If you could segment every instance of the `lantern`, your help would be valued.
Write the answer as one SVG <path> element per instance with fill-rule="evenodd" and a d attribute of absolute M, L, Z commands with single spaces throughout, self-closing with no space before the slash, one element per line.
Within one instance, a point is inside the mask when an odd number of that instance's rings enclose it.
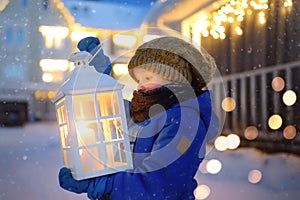
<path fill-rule="evenodd" d="M 87 52 L 78 52 L 71 55 L 70 61 L 75 62 L 75 68 L 71 76 L 62 86 L 52 101 L 55 105 L 59 132 L 63 151 L 64 163 L 71 171 L 74 178 L 78 180 L 109 174 L 132 168 L 132 162 L 124 104 L 122 94 L 122 90 L 124 86 L 108 75 L 97 72 L 93 66 L 89 66 L 89 62 L 93 57 Z"/>

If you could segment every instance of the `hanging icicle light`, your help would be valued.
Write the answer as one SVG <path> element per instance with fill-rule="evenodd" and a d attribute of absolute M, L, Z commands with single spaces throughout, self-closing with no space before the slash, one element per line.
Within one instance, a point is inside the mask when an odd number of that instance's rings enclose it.
<path fill-rule="evenodd" d="M 243 29 L 242 31 L 241 27 L 237 26 L 236 25 L 235 30 L 237 34 L 238 35 L 242 35 L 243 33 Z"/>
<path fill-rule="evenodd" d="M 258 20 L 260 24 L 265 24 L 266 23 L 266 19 L 265 14 L 263 11 L 260 11 L 258 15 Z"/>
<path fill-rule="evenodd" d="M 293 4 L 292 0 L 285 0 L 285 3 L 284 1 L 283 6 L 287 8 L 288 7 L 292 7 L 293 5 Z"/>
<path fill-rule="evenodd" d="M 259 11 L 258 16 L 258 23 L 262 24 L 266 24 L 266 17 L 264 11 L 269 8 L 268 4 L 268 0 L 262 0 L 258 2 L 254 0 L 250 1 L 246 0 L 229 0 L 226 4 L 220 7 L 215 11 L 211 13 L 204 13 L 203 11 L 196 16 L 189 20 L 183 21 L 183 26 L 190 30 L 183 30 L 183 32 L 188 32 L 193 31 L 193 39 L 199 36 L 208 37 L 209 35 L 215 39 L 226 39 L 226 30 L 222 31 L 219 31 L 220 27 L 226 27 L 228 23 L 236 25 L 239 28 L 235 28 L 235 31 L 239 36 L 243 34 L 243 29 L 238 25 L 245 20 L 245 14 L 251 15 L 255 11 Z M 291 0 L 287 0 L 284 4 L 286 7 L 291 5 Z M 195 34 L 195 30 L 199 31 L 201 33 Z"/>

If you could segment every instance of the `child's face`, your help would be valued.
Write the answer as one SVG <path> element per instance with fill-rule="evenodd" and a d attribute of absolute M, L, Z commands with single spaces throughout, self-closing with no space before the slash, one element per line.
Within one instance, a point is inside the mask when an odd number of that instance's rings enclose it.
<path fill-rule="evenodd" d="M 167 84 L 172 83 L 172 82 L 154 73 L 149 71 L 142 68 L 137 67 L 133 69 L 133 73 L 136 78 L 138 83 L 137 90 L 151 90 L 162 86 L 163 85 Z"/>

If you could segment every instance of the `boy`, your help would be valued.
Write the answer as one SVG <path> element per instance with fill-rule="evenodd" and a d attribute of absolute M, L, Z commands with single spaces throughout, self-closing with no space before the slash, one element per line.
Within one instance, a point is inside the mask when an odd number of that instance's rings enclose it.
<path fill-rule="evenodd" d="M 132 152 L 134 169 L 109 175 L 78 181 L 73 179 L 69 169 L 61 168 L 59 175 L 60 186 L 65 189 L 77 193 L 86 192 L 90 199 L 109 199 L 113 200 L 128 199 L 168 199 L 172 200 L 179 199 L 194 199 L 193 191 L 197 186 L 194 176 L 205 155 L 205 146 L 208 135 L 217 135 L 219 126 L 217 118 L 213 111 L 210 92 L 206 89 L 208 84 L 211 80 L 216 66 L 213 58 L 203 49 L 199 50 L 184 40 L 174 37 L 161 37 L 145 43 L 138 48 L 128 64 L 129 74 L 138 84 L 137 89 L 133 94 L 132 100 L 129 104 L 131 119 L 128 125 L 129 131 L 132 141 Z"/>

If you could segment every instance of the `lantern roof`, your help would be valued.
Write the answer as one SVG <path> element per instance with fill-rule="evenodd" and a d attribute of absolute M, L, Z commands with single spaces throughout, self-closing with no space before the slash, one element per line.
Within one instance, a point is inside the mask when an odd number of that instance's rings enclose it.
<path fill-rule="evenodd" d="M 106 74 L 100 73 L 95 70 L 94 66 L 84 65 L 83 66 L 79 66 L 75 67 L 75 68 L 69 79 L 65 81 L 61 87 L 57 92 L 56 96 L 52 99 L 53 104 L 65 96 L 69 95 L 90 94 L 110 91 L 119 90 L 123 89 L 124 85 L 119 83 L 113 78 L 110 76 Z"/>

